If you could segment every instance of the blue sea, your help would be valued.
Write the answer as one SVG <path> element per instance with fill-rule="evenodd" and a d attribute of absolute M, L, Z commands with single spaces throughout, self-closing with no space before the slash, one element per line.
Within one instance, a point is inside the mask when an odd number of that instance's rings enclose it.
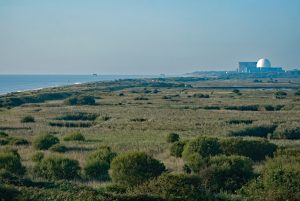
<path fill-rule="evenodd" d="M 0 75 L 0 94 L 4 94 L 12 92 L 16 92 L 29 90 L 33 90 L 50 87 L 64 86 L 66 85 L 79 84 L 89 82 L 109 80 L 125 79 L 144 78 L 153 78 L 159 76 L 143 75 L 96 75 L 98 76 L 92 75 Z"/>

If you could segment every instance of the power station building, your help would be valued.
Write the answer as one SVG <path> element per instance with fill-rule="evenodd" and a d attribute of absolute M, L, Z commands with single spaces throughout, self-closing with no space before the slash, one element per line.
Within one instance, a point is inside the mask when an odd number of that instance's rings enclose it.
<path fill-rule="evenodd" d="M 271 62 L 267 59 L 262 58 L 264 59 L 259 59 L 258 62 L 239 62 L 239 66 L 238 71 L 240 73 L 259 73 L 276 72 L 284 72 L 282 68 L 280 67 L 273 67 L 271 66 Z"/>

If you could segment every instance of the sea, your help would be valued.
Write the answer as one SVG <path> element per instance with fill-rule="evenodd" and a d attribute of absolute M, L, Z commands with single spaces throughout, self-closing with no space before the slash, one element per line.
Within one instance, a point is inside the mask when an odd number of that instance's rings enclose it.
<path fill-rule="evenodd" d="M 86 83 L 88 82 L 105 81 L 123 79 L 151 78 L 159 77 L 154 75 L 0 75 L 0 95 L 2 95 L 13 92 L 18 92 L 30 90 L 36 90 L 44 88 L 61 86 L 65 86 L 69 85 Z"/>

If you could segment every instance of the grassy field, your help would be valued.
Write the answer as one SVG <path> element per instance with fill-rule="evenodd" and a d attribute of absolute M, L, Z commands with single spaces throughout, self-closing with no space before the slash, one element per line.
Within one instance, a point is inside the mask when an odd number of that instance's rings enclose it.
<path fill-rule="evenodd" d="M 78 160 L 81 167 L 84 167 L 87 155 L 100 146 L 105 145 L 109 146 L 117 153 L 135 150 L 145 152 L 164 163 L 169 171 L 183 173 L 183 159 L 170 156 L 169 149 L 170 145 L 166 140 L 167 135 L 172 132 L 178 133 L 182 140 L 193 139 L 198 136 L 209 136 L 221 138 L 226 138 L 228 132 L 242 129 L 251 126 L 266 124 L 280 124 L 289 123 L 300 124 L 300 96 L 296 96 L 295 92 L 300 89 L 300 79 L 295 79 L 291 82 L 283 79 L 273 83 L 265 80 L 261 83 L 255 83 L 251 80 L 203 80 L 182 82 L 174 79 L 167 79 L 162 81 L 156 80 L 129 80 L 110 82 L 102 82 L 28 92 L 12 94 L 0 97 L 2 100 L 12 97 L 37 96 L 38 94 L 55 92 L 64 93 L 74 93 L 91 95 L 96 98 L 96 105 L 78 105 L 72 106 L 64 104 L 64 99 L 39 101 L 35 103 L 27 103 L 16 106 L 4 106 L 0 108 L 0 131 L 6 132 L 10 137 L 27 139 L 30 143 L 37 136 L 43 133 L 50 133 L 58 137 L 67 148 L 66 153 L 54 153 L 48 150 L 43 152 L 47 155 L 63 155 Z M 34 164 L 31 158 L 37 151 L 30 145 L 2 145 L 1 148 L 10 147 L 17 149 L 27 170 L 26 174 L 29 178 L 36 179 L 32 171 Z M 300 140 L 272 139 L 271 141 L 277 145 L 299 149 L 300 145 Z M 62 120 L 65 115 L 73 115 L 80 113 L 95 115 L 95 120 Z M 63 141 L 64 136 L 77 131 L 84 135 L 86 141 Z M 106 185 L 111 181 L 90 181 L 75 181 L 87 185 L 95 187 Z M 242 111 L 228 106 L 255 106 L 255 111 Z M 21 119 L 28 115 L 33 116 L 35 121 L 31 123 L 22 123 Z M 273 95 L 279 90 L 287 93 L 285 97 L 277 98 Z M 229 123 L 233 120 L 251 120 L 251 124 L 239 123 Z M 281 107 L 276 111 L 267 111 L 265 106 Z M 156 83 L 171 83 L 175 86 L 164 86 Z M 199 94 L 210 95 L 204 99 Z M 256 163 L 256 168 L 258 171 L 261 163 Z M 232 92 L 235 87 L 240 92 Z M 87 126 L 80 127 L 80 122 Z"/>

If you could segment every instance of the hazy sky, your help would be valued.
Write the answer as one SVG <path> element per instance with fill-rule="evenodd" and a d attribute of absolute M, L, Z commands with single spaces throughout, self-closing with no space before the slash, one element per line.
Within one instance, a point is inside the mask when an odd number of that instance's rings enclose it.
<path fill-rule="evenodd" d="M 161 73 L 174 74 L 205 70 L 232 70 L 236 68 L 238 61 L 255 61 L 261 57 L 268 57 L 274 66 L 300 67 L 300 0 L 135 0 L 0 0 L 0 74 L 16 73 L 39 74 L 47 73 L 68 74 L 88 74 L 92 73 L 107 74 L 157 74 Z"/>

